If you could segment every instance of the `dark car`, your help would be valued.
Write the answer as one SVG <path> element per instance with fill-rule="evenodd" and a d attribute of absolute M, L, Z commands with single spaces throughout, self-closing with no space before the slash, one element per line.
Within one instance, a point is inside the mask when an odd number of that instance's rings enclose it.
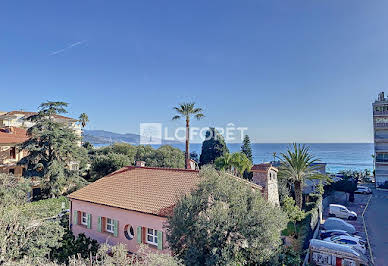
<path fill-rule="evenodd" d="M 323 239 L 328 238 L 333 236 L 337 236 L 344 235 L 352 236 L 352 235 L 343 230 L 322 230 L 320 234 L 320 238 Z"/>

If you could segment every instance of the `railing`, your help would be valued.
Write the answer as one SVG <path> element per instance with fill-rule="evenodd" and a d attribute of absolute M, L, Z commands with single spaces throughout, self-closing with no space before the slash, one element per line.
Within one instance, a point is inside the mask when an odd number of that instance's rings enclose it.
<path fill-rule="evenodd" d="M 377 128 L 388 128 L 388 123 L 376 123 L 373 125 Z"/>
<path fill-rule="evenodd" d="M 373 115 L 388 115 L 388 111 L 373 111 Z"/>

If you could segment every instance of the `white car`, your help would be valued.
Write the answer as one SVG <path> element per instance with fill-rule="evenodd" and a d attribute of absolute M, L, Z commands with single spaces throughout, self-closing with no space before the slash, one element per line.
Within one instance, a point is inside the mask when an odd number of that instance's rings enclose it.
<path fill-rule="evenodd" d="M 335 204 L 330 204 L 329 207 L 329 216 L 333 217 L 344 218 L 350 220 L 356 220 L 357 218 L 357 214 L 353 211 L 351 211 L 344 206 L 343 205 Z"/>
<path fill-rule="evenodd" d="M 345 235 L 340 235 L 342 236 L 334 236 L 327 238 L 324 239 L 324 241 L 331 242 L 352 247 L 360 251 L 364 254 L 366 254 L 366 242 L 356 237 L 349 236 Z"/>
<path fill-rule="evenodd" d="M 357 186 L 357 190 L 353 193 L 362 194 L 370 194 L 372 193 L 371 189 L 365 186 Z"/>

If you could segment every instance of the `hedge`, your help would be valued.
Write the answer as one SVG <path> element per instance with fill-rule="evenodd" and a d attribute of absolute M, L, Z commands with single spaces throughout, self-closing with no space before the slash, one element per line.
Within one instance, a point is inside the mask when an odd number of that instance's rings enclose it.
<path fill-rule="evenodd" d="M 300 233 L 297 241 L 299 242 L 299 246 L 304 250 L 308 248 L 310 239 L 314 236 L 313 235 L 314 231 L 319 221 L 319 216 L 320 210 L 322 207 L 322 196 L 319 194 L 310 194 L 310 202 L 306 203 L 305 206 L 306 215 L 304 219 L 303 220 L 299 222 L 301 226 L 300 227 Z"/>

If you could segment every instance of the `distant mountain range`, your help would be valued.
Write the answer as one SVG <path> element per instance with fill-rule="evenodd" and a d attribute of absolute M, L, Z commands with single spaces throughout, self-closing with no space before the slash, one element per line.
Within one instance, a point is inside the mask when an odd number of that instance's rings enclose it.
<path fill-rule="evenodd" d="M 83 141 L 92 143 L 94 145 L 107 145 L 118 142 L 123 142 L 135 145 L 139 145 L 140 143 L 140 138 L 141 136 L 137 134 L 129 133 L 123 134 L 111 132 L 103 130 L 84 130 L 83 135 Z M 161 141 L 162 144 L 180 144 L 182 143 L 178 141 L 162 140 Z"/>

